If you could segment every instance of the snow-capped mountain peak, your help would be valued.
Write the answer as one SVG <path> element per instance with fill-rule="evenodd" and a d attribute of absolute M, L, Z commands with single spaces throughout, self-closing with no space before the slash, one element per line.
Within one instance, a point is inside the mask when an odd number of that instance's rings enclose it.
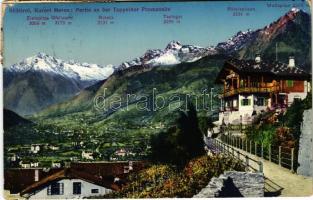
<path fill-rule="evenodd" d="M 21 73 L 29 71 L 37 71 L 56 74 L 73 79 L 83 81 L 94 81 L 101 80 L 105 79 L 113 73 L 114 69 L 112 65 L 109 65 L 105 67 L 95 64 L 83 63 L 75 62 L 74 60 L 66 61 L 61 60 L 49 55 L 41 52 L 36 55 L 25 59 L 19 63 L 10 66 L 7 70 L 13 72 Z"/>
<path fill-rule="evenodd" d="M 217 53 L 214 48 L 204 48 L 192 45 L 184 45 L 178 41 L 172 41 L 167 44 L 164 50 L 156 49 L 150 49 L 145 52 L 143 56 L 136 58 L 131 61 L 125 62 L 120 65 L 116 70 L 121 70 L 137 65 L 143 65 L 152 67 L 155 66 L 160 66 L 173 65 L 186 62 L 193 62 L 207 55 L 212 55 Z"/>
<path fill-rule="evenodd" d="M 290 11 L 296 13 L 300 11 L 301 10 L 295 7 L 293 7 L 293 9 L 292 7 Z"/>
<path fill-rule="evenodd" d="M 172 41 L 166 46 L 165 51 L 172 50 L 178 50 L 182 48 L 182 44 L 178 41 Z"/>
<path fill-rule="evenodd" d="M 255 31 L 253 31 L 250 29 L 246 30 L 248 31 L 240 31 L 226 41 L 217 44 L 216 49 L 227 53 L 231 53 L 240 49 L 249 41 L 254 39 L 255 37 Z"/>

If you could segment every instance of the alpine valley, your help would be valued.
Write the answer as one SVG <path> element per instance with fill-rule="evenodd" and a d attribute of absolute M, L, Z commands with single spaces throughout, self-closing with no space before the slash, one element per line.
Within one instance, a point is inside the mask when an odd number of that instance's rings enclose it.
<path fill-rule="evenodd" d="M 19 125 L 6 129 L 4 139 L 6 147 L 36 143 L 43 143 L 56 144 L 61 148 L 52 154 L 38 155 L 37 159 L 43 163 L 57 160 L 80 159 L 81 152 L 88 150 L 98 154 L 94 159 L 110 160 L 117 149 L 125 148 L 133 152 L 137 157 L 143 156 L 148 149 L 150 136 L 170 127 L 177 116 L 177 109 L 169 109 L 169 107 L 185 105 L 186 96 L 190 95 L 191 102 L 202 108 L 208 105 L 217 110 L 219 99 L 214 96 L 212 103 L 208 100 L 196 102 L 195 96 L 201 96 L 205 90 L 210 95 L 210 89 L 214 87 L 216 94 L 219 89 L 214 84 L 214 80 L 225 61 L 230 57 L 249 59 L 254 59 L 256 54 L 261 54 L 262 59 L 273 60 L 277 59 L 282 62 L 287 62 L 289 55 L 295 55 L 297 65 L 310 73 L 311 59 L 310 53 L 311 36 L 310 15 L 303 11 L 293 8 L 286 14 L 270 24 L 257 30 L 240 31 L 226 41 L 210 47 L 204 48 L 191 45 L 184 45 L 177 41 L 170 42 L 164 50 L 158 49 L 147 50 L 142 56 L 123 63 L 118 66 L 102 66 L 94 64 L 67 62 L 42 53 L 27 59 L 4 70 L 4 102 L 5 108 L 13 111 L 33 122 Z M 154 109 L 154 98 L 156 94 L 163 97 L 165 109 Z M 201 109 L 198 116 L 202 116 L 213 113 L 209 109 Z M 101 98 L 100 110 L 95 104 Z M 175 105 L 172 103 L 175 95 Z M 132 94 L 128 99 L 127 94 Z"/>

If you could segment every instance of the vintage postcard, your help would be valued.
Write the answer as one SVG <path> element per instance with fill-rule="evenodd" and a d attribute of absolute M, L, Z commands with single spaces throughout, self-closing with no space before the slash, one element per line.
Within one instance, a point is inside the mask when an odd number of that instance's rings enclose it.
<path fill-rule="evenodd" d="M 2 34 L 1 41 L 3 84 L 3 164 L 3 199 L 70 199 L 85 198 L 94 199 L 117 198 L 204 198 L 227 197 L 308 197 L 313 195 L 312 68 L 312 52 L 311 1 L 293 0 L 285 1 L 81 1 L 2 1 Z"/>

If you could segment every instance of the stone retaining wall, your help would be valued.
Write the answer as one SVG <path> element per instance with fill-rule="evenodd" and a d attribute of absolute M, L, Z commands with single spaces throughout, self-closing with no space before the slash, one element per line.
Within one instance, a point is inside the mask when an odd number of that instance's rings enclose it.
<path fill-rule="evenodd" d="M 228 171 L 216 178 L 216 177 L 212 178 L 209 184 L 204 188 L 196 195 L 192 198 L 204 198 L 225 197 L 264 197 L 264 177 L 263 173 L 240 172 L 234 171 Z"/>

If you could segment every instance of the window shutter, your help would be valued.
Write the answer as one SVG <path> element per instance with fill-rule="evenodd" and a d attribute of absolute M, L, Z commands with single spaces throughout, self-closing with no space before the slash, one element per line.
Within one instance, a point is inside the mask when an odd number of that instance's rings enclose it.
<path fill-rule="evenodd" d="M 248 99 L 248 105 L 251 105 L 251 99 Z"/>
<path fill-rule="evenodd" d="M 293 80 L 286 80 L 286 83 L 287 87 L 293 87 Z"/>

